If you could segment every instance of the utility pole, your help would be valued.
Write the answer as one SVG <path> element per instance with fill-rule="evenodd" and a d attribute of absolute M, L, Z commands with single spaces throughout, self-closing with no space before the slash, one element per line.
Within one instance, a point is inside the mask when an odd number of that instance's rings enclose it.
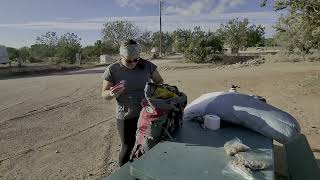
<path fill-rule="evenodd" d="M 159 54 L 160 58 L 162 55 L 162 16 L 161 18 L 162 14 L 162 7 L 163 1 L 161 0 L 159 0 L 159 9 L 160 23 L 160 39 Z"/>

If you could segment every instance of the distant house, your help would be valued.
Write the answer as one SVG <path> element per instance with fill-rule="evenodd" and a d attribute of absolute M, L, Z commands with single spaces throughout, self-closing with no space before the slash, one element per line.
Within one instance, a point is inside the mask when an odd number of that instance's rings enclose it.
<path fill-rule="evenodd" d="M 157 49 L 157 47 L 153 47 L 151 50 L 152 57 L 150 58 L 153 59 L 159 57 L 158 47 Z"/>
<path fill-rule="evenodd" d="M 153 54 L 158 52 L 158 48 L 154 47 L 151 49 L 151 53 L 153 53 Z"/>
<path fill-rule="evenodd" d="M 229 47 L 225 47 L 221 50 L 225 53 L 231 52 L 231 49 Z"/>
<path fill-rule="evenodd" d="M 100 55 L 100 64 L 104 64 L 111 63 L 115 60 L 112 58 L 112 56 L 105 54 L 104 55 Z"/>
<path fill-rule="evenodd" d="M 1 45 L 0 46 L 0 64 L 5 64 L 9 63 L 9 60 L 7 50 L 5 46 Z"/>

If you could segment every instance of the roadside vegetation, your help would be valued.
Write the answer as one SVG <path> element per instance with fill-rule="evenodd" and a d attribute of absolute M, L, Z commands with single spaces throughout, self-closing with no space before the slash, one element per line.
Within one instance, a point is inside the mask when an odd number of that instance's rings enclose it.
<path fill-rule="evenodd" d="M 161 57 L 173 53 L 182 53 L 186 59 L 196 63 L 211 62 L 219 62 L 223 61 L 225 56 L 239 56 L 239 52 L 244 52 L 249 48 L 257 50 L 259 52 L 271 49 L 277 53 L 282 52 L 276 56 L 295 61 L 302 61 L 306 60 L 315 61 L 320 61 L 319 53 L 320 45 L 320 5 L 318 0 L 301 1 L 295 0 L 279 0 L 272 1 L 275 11 L 281 11 L 285 12 L 274 25 L 276 32 L 272 38 L 265 38 L 265 29 L 262 25 L 250 23 L 249 19 L 230 19 L 227 23 L 223 24 L 214 32 L 203 31 L 199 25 L 191 29 L 177 29 L 172 32 L 162 32 L 162 38 Z M 45 62 L 49 64 L 72 64 L 76 63 L 76 53 L 81 53 L 82 63 L 98 63 L 100 55 L 107 54 L 112 56 L 117 54 L 121 42 L 127 39 L 132 38 L 137 40 L 141 47 L 141 51 L 148 57 L 159 57 L 160 36 L 160 32 L 152 32 L 141 28 L 129 21 L 115 21 L 105 23 L 101 31 L 102 37 L 92 45 L 81 47 L 81 37 L 74 33 L 70 32 L 60 35 L 55 32 L 50 31 L 36 37 L 35 43 L 29 47 L 24 47 L 17 49 L 10 47 L 7 48 L 10 61 L 16 61 L 20 57 L 24 63 L 30 63 Z M 268 0 L 261 0 L 261 6 L 265 6 Z"/>

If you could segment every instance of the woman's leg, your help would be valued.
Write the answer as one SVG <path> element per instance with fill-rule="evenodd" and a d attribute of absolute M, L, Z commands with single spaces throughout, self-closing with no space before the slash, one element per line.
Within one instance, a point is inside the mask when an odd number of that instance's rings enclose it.
<path fill-rule="evenodd" d="M 121 151 L 119 155 L 119 165 L 121 166 L 125 164 L 125 163 L 129 161 L 131 152 L 134 146 L 135 142 L 135 135 L 137 128 L 138 117 L 136 118 L 129 119 L 123 120 L 117 120 L 117 125 L 119 133 L 121 139 L 122 145 Z"/>

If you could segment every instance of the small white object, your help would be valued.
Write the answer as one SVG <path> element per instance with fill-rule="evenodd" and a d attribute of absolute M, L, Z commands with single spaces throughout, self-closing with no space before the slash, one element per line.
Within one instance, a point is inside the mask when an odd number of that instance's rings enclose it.
<path fill-rule="evenodd" d="M 76 64 L 80 66 L 81 64 L 81 53 L 76 53 Z"/>
<path fill-rule="evenodd" d="M 204 118 L 204 126 L 209 129 L 214 130 L 218 130 L 220 127 L 220 117 L 219 117 L 215 115 L 205 115 Z"/>
<path fill-rule="evenodd" d="M 112 92 L 109 93 L 111 97 L 114 97 L 116 95 Z"/>
<path fill-rule="evenodd" d="M 0 64 L 4 64 L 9 63 L 9 60 L 7 50 L 5 46 L 1 45 L 0 46 Z"/>
<path fill-rule="evenodd" d="M 104 64 L 113 62 L 114 61 L 112 57 L 112 56 L 105 54 L 104 55 L 100 55 L 100 64 Z"/>

